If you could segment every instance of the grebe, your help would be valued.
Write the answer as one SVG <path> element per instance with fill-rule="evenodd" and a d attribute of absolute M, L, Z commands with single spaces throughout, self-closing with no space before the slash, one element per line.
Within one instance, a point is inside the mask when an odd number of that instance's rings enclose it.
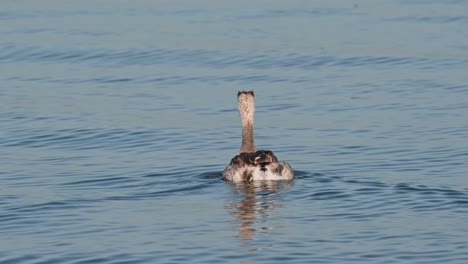
<path fill-rule="evenodd" d="M 225 169 L 223 173 L 223 179 L 236 182 L 248 182 L 262 180 L 290 180 L 294 178 L 294 173 L 290 165 L 285 162 L 279 162 L 277 158 L 271 150 L 256 150 L 254 142 L 254 136 L 253 132 L 255 105 L 253 91 L 239 91 L 237 96 L 238 98 L 238 108 L 240 115 L 242 126 L 242 143 L 238 154 L 232 159 L 230 163 Z"/>

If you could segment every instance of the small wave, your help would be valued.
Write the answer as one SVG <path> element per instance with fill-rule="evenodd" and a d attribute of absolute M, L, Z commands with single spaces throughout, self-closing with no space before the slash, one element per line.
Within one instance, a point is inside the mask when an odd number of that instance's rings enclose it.
<path fill-rule="evenodd" d="M 214 171 L 210 172 L 205 172 L 198 175 L 198 178 L 202 179 L 207 180 L 219 179 L 220 181 L 222 175 L 222 171 Z"/>
<path fill-rule="evenodd" d="M 114 176 L 104 177 L 100 176 L 99 178 L 93 178 L 93 179 L 73 181 L 64 183 L 63 186 L 70 186 L 76 188 L 88 188 L 86 189 L 95 188 L 102 188 L 103 186 L 107 187 L 118 188 L 123 188 L 130 187 L 127 183 L 135 182 L 135 178 L 119 176 Z M 123 183 L 126 186 L 122 186 Z"/>
<path fill-rule="evenodd" d="M 140 149 L 146 144 L 147 145 L 157 139 L 159 142 L 179 136 L 177 133 L 165 132 L 162 130 L 155 130 L 151 131 L 145 130 L 131 130 L 116 128 L 111 129 L 105 128 L 100 129 L 74 128 L 69 129 L 54 129 L 46 130 L 42 129 L 35 131 L 28 130 L 22 131 L 6 131 L 15 135 L 10 137 L 10 141 L 5 141 L 2 145 L 5 147 L 30 147 L 37 148 L 58 149 L 79 150 L 102 149 L 110 148 L 113 149 L 130 149 L 136 147 Z"/>
<path fill-rule="evenodd" d="M 409 22 L 414 22 L 427 24 L 428 23 L 436 24 L 457 23 L 461 22 L 468 21 L 468 16 L 412 16 L 410 17 L 407 16 L 403 17 L 397 17 L 389 19 L 385 19 L 385 21 L 398 22 L 406 23 Z"/>
<path fill-rule="evenodd" d="M 360 56 L 348 57 L 326 56 L 317 56 L 302 54 L 282 54 L 263 52 L 265 53 L 228 53 L 216 50 L 158 49 L 132 49 L 122 50 L 100 49 L 96 50 L 47 48 L 34 46 L 24 47 L 5 45 L 0 45 L 0 61 L 9 62 L 18 62 L 25 61 L 42 63 L 47 62 L 89 63 L 104 65 L 124 66 L 133 65 L 153 65 L 198 66 L 213 68 L 235 67 L 261 69 L 275 69 L 290 68 L 302 70 L 308 70 L 323 67 L 348 67 L 382 65 L 407 65 L 423 69 L 441 66 L 448 67 L 466 67 L 468 59 L 460 58 L 439 58 L 384 56 Z"/>
<path fill-rule="evenodd" d="M 208 187 L 209 185 L 203 182 L 204 183 L 191 184 L 184 187 L 170 188 L 162 190 L 152 191 L 134 191 L 128 195 L 124 195 L 110 196 L 105 198 L 105 200 L 144 200 L 161 197 L 180 196 L 186 195 L 190 194 L 194 192 L 198 192 L 203 189 Z"/>

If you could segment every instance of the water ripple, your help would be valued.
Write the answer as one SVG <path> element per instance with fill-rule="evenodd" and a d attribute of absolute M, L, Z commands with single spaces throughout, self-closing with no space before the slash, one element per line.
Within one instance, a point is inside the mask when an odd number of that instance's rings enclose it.
<path fill-rule="evenodd" d="M 83 150 L 108 148 L 117 149 L 127 149 L 141 146 L 150 142 L 157 136 L 159 140 L 168 140 L 172 137 L 177 136 L 177 134 L 169 134 L 171 133 L 158 130 L 152 131 L 144 131 L 120 129 L 119 128 L 111 129 L 94 129 L 79 128 L 75 129 L 40 130 L 36 131 L 27 130 L 23 131 L 9 131 L 9 133 L 15 133 L 15 140 L 2 140 L 2 147 L 27 147 L 38 148 L 61 149 L 68 149 Z"/>
<path fill-rule="evenodd" d="M 468 21 L 468 16 L 416 16 L 417 17 L 413 16 L 409 17 L 395 17 L 390 19 L 386 19 L 386 21 L 398 22 L 405 23 L 409 22 L 426 23 L 440 24 L 451 23 L 457 23 L 464 22 Z"/>
<path fill-rule="evenodd" d="M 0 61 L 7 62 L 53 62 L 80 63 L 121 66 L 138 65 L 155 65 L 166 64 L 178 66 L 200 66 L 213 68 L 237 67 L 258 69 L 281 68 L 288 68 L 306 70 L 324 67 L 345 67 L 387 65 L 393 66 L 406 65 L 422 69 L 431 69 L 441 66 L 453 68 L 466 67 L 468 59 L 464 58 L 441 58 L 407 57 L 369 56 L 344 57 L 328 56 L 315 56 L 300 54 L 277 54 L 267 53 L 259 54 L 241 53 L 235 54 L 212 50 L 159 49 L 141 50 L 136 49 L 118 50 L 102 49 L 98 50 L 64 49 L 53 49 L 33 46 L 27 47 L 20 47 L 5 44 L 0 46 Z"/>

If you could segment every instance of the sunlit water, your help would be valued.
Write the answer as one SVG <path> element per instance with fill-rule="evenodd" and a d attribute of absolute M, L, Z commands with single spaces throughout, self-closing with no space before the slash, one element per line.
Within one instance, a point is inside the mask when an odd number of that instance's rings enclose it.
<path fill-rule="evenodd" d="M 468 252 L 468 1 L 337 1 L 100 1 L 2 1 L 0 8 L 0 263 L 467 263 Z M 221 181 L 221 172 L 240 147 L 240 123 L 236 108 L 236 91 L 253 89 L 256 94 L 256 143 L 259 148 L 273 150 L 281 160 L 290 162 L 298 177 L 290 182 L 244 184 L 236 185 Z"/>

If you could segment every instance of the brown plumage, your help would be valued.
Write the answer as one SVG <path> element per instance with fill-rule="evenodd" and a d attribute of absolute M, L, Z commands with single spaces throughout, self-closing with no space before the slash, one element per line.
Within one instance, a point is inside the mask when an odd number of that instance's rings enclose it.
<path fill-rule="evenodd" d="M 260 150 L 256 151 L 254 140 L 254 135 L 253 131 L 255 106 L 253 91 L 238 91 L 238 108 L 240 115 L 242 126 L 242 141 L 239 154 L 234 157 L 225 169 L 223 173 L 223 179 L 231 181 L 248 181 L 248 182 L 256 180 L 289 180 L 294 177 L 294 173 L 290 165 L 284 162 L 283 163 L 279 162 L 277 158 L 271 150 Z"/>

